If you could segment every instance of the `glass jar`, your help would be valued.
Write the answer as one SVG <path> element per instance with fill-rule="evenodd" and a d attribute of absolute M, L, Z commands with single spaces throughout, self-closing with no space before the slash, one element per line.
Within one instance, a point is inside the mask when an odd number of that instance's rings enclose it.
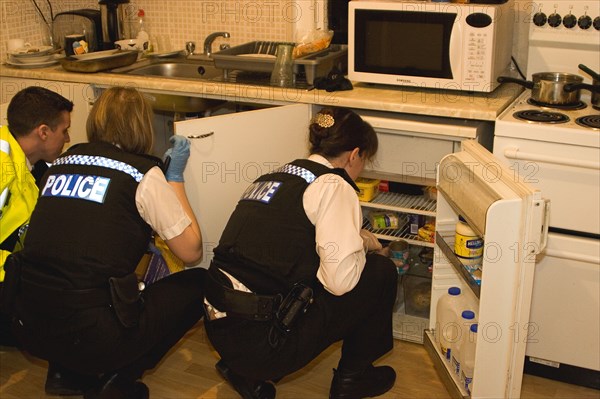
<path fill-rule="evenodd" d="M 292 56 L 294 47 L 294 43 L 281 43 L 277 45 L 276 54 L 276 59 L 270 79 L 270 85 L 282 87 L 293 87 L 294 83 L 293 60 Z"/>

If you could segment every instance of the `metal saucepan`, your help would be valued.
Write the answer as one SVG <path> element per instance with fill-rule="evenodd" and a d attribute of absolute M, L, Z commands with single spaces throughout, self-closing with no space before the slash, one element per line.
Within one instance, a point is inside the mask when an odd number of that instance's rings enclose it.
<path fill-rule="evenodd" d="M 580 89 L 585 89 L 589 90 L 592 94 L 591 100 L 592 106 L 596 109 L 600 109 L 600 74 L 595 72 L 589 68 L 582 64 L 580 64 L 578 68 L 587 73 L 591 76 L 593 80 L 593 84 L 574 84 L 565 86 L 565 91 L 572 91 Z"/>
<path fill-rule="evenodd" d="M 565 86 L 579 84 L 583 83 L 583 77 L 574 74 L 558 72 L 543 72 L 532 74 L 532 81 L 529 81 L 502 76 L 498 78 L 498 83 L 516 83 L 532 90 L 531 99 L 542 104 L 555 105 L 570 105 L 577 104 L 580 100 L 580 91 L 574 86 L 572 91 L 565 91 Z"/>

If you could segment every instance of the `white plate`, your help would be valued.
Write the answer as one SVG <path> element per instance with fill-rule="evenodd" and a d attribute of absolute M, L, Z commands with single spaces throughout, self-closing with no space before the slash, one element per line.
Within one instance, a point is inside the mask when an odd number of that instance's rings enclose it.
<path fill-rule="evenodd" d="M 10 53 L 9 58 L 12 63 L 19 64 L 28 64 L 33 63 L 33 64 L 46 62 L 52 60 L 53 56 L 52 54 L 39 55 L 33 56 L 23 57 L 19 57 L 12 54 L 11 55 Z"/>
<path fill-rule="evenodd" d="M 54 48 L 51 46 L 27 46 L 16 50 L 10 53 L 11 56 L 19 58 L 26 58 L 43 56 L 48 54 Z"/>
<path fill-rule="evenodd" d="M 6 64 L 13 67 L 22 68 L 26 69 L 29 68 L 39 68 L 46 67 L 54 65 L 58 63 L 58 58 L 54 57 L 51 59 L 43 62 L 35 63 L 25 63 L 13 62 L 9 60 L 6 61 Z"/>

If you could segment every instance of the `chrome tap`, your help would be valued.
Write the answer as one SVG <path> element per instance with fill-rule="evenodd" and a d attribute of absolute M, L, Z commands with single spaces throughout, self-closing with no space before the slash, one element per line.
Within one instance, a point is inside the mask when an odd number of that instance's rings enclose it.
<path fill-rule="evenodd" d="M 210 34 L 206 37 L 206 38 L 204 42 L 204 55 L 209 56 L 212 54 L 212 44 L 214 40 L 218 37 L 230 38 L 230 33 L 228 32 L 215 32 Z"/>

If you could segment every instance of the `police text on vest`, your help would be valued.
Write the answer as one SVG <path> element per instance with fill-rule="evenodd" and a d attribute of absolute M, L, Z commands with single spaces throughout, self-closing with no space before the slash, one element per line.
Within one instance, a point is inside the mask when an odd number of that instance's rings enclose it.
<path fill-rule="evenodd" d="M 41 196 L 64 197 L 81 199 L 99 203 L 103 203 L 110 183 L 110 178 L 91 175 L 67 174 L 54 174 L 49 176 L 43 189 Z"/>

